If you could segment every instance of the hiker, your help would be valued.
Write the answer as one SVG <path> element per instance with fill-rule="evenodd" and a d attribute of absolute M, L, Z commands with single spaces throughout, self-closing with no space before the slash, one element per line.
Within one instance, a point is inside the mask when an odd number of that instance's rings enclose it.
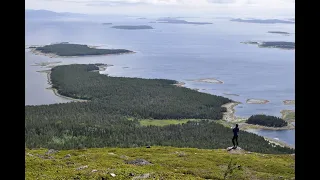
<path fill-rule="evenodd" d="M 233 146 L 235 149 L 238 145 L 238 134 L 239 130 L 238 125 L 237 123 L 235 128 L 233 128 L 233 136 L 232 140 Z M 235 143 L 236 140 L 236 145 Z"/>

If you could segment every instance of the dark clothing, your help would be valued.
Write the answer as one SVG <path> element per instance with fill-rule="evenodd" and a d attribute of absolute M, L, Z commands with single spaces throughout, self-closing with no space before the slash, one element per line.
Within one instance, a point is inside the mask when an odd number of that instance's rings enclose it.
<path fill-rule="evenodd" d="M 238 135 L 234 136 L 233 135 L 232 142 L 234 147 L 237 146 L 238 146 Z M 236 145 L 235 143 L 236 140 Z"/>
<path fill-rule="evenodd" d="M 238 146 L 238 136 L 239 128 L 237 127 L 236 126 L 233 130 L 234 137 L 233 135 L 232 142 L 234 147 L 237 146 Z M 235 142 L 236 140 L 236 144 Z"/>
<path fill-rule="evenodd" d="M 237 127 L 236 126 L 233 130 L 234 136 L 238 136 L 239 128 Z"/>

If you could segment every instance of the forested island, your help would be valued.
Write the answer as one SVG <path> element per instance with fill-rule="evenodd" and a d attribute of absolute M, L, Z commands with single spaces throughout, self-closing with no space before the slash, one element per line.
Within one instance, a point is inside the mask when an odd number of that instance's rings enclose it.
<path fill-rule="evenodd" d="M 289 35 L 291 33 L 280 31 L 268 31 L 268 33 L 277 34 Z"/>
<path fill-rule="evenodd" d="M 295 48 L 295 42 L 276 41 L 260 42 L 250 41 L 246 41 L 248 42 L 242 42 L 240 43 L 247 44 L 251 44 L 258 45 L 258 47 L 263 48 L 276 48 L 290 50 L 294 50 Z"/>
<path fill-rule="evenodd" d="M 274 19 L 244 19 L 238 18 L 236 19 L 231 19 L 230 21 L 240 22 L 251 23 L 256 23 L 271 24 L 279 23 L 290 24 L 295 24 L 295 22 L 291 21 L 284 20 Z"/>
<path fill-rule="evenodd" d="M 220 106 L 233 101 L 224 97 L 202 93 L 186 88 L 173 85 L 179 83 L 173 80 L 112 77 L 100 74 L 95 71 L 100 68 L 94 64 L 78 64 L 74 65 L 63 65 L 52 68 L 50 76 L 53 88 L 56 88 L 59 94 L 70 97 L 90 100 L 86 102 L 76 102 L 25 107 L 25 142 L 27 148 L 37 148 L 42 147 L 58 149 L 101 147 L 134 147 L 150 145 L 205 148 L 225 148 L 230 146 L 230 129 L 213 121 L 221 119 L 226 109 Z M 293 153 L 295 149 L 271 145 L 263 137 L 243 131 L 241 134 L 242 148 L 249 151 L 278 154 L 287 153 Z M 139 121 L 145 119 L 199 119 L 199 121 L 188 121 L 187 123 L 160 127 L 156 126 L 142 126 Z"/>
<path fill-rule="evenodd" d="M 251 115 L 247 121 L 248 124 L 252 124 L 265 126 L 272 127 L 283 127 L 288 125 L 288 122 L 280 118 L 274 116 L 264 115 Z"/>
<path fill-rule="evenodd" d="M 112 26 L 111 28 L 119 29 L 132 30 L 147 29 L 153 29 L 153 27 L 146 25 L 120 25 L 118 26 Z"/>
<path fill-rule="evenodd" d="M 174 18 L 161 18 L 156 21 L 159 23 L 164 23 L 179 24 L 187 24 L 202 25 L 211 24 L 213 23 L 207 22 L 191 22 L 184 20 L 182 20 Z"/>
<path fill-rule="evenodd" d="M 99 55 L 120 54 L 126 53 L 130 53 L 134 52 L 129 50 L 123 49 L 98 49 L 90 47 L 87 45 L 78 44 L 62 43 L 56 43 L 58 44 L 53 44 L 47 45 L 40 47 L 36 47 L 32 49 L 36 52 L 39 52 L 45 54 L 53 54 L 59 56 L 80 56 Z"/>

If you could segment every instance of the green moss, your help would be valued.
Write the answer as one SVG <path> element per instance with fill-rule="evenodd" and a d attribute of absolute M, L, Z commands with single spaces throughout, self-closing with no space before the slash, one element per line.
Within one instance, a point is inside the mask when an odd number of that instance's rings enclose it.
<path fill-rule="evenodd" d="M 50 155 L 53 159 L 43 159 L 37 155 L 44 155 L 47 149 L 40 149 L 26 150 L 26 171 L 25 169 L 26 179 L 75 179 L 73 178 L 88 179 L 111 178 L 110 172 L 117 175 L 111 179 L 132 179 L 131 173 L 137 176 L 149 173 L 156 179 L 209 179 L 223 179 L 224 174 L 231 159 L 232 159 L 231 167 L 242 166 L 239 168 L 235 168 L 232 173 L 229 173 L 227 179 L 277 179 L 281 176 L 285 179 L 290 179 L 295 176 L 294 163 L 294 157 L 290 155 L 276 155 L 252 153 L 253 154 L 231 154 L 224 150 L 219 149 L 211 150 L 188 148 L 160 147 L 153 147 L 149 148 L 97 148 L 77 150 L 63 150 Z M 138 166 L 125 163 L 125 156 L 130 160 L 142 158 L 152 163 L 153 165 Z M 81 170 L 76 170 L 79 166 L 89 166 Z M 69 159 L 64 157 L 68 154 L 72 155 Z M 98 170 L 93 173 L 92 170 Z"/>

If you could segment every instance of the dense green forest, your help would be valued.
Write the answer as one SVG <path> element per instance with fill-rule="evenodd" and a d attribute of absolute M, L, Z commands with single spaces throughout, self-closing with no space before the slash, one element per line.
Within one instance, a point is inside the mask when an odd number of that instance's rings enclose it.
<path fill-rule="evenodd" d="M 269 47 L 274 48 L 289 49 L 295 49 L 295 43 L 293 42 L 276 41 L 275 41 L 272 41 L 268 42 L 262 42 L 262 44 L 259 44 L 259 47 Z"/>
<path fill-rule="evenodd" d="M 172 86 L 177 82 L 173 80 L 155 79 L 128 78 L 120 77 L 111 77 L 94 72 L 89 72 L 98 68 L 96 65 L 72 65 L 58 66 L 52 69 L 51 76 L 51 80 L 54 88 L 58 90 L 59 94 L 70 97 L 89 100 L 93 101 L 87 104 L 87 108 L 93 111 L 105 111 L 108 113 L 117 112 L 124 115 L 144 118 L 165 119 L 205 118 L 212 119 L 221 119 L 226 110 L 222 105 L 231 102 L 231 100 L 220 96 L 216 96 L 198 92 L 187 88 Z"/>
<path fill-rule="evenodd" d="M 255 124 L 264 126 L 275 127 L 283 127 L 288 125 L 288 123 L 282 119 L 274 116 L 264 115 L 252 115 L 247 121 L 248 124 Z"/>
<path fill-rule="evenodd" d="M 56 44 L 46 45 L 42 47 L 37 47 L 34 49 L 43 53 L 52 53 L 61 56 L 78 56 L 95 55 L 99 55 L 116 54 L 133 52 L 128 50 L 122 49 L 100 49 L 92 48 L 86 45 L 76 44 L 63 43 L 60 43 Z"/>
<path fill-rule="evenodd" d="M 87 109 L 86 103 L 69 103 L 65 104 L 61 104 L 34 106 L 27 106 L 25 117 L 25 143 L 28 148 L 35 148 L 44 147 L 58 149 L 63 149 L 99 147 L 134 147 L 150 145 L 156 145 L 182 147 L 211 148 L 225 148 L 231 146 L 232 130 L 217 123 L 208 121 L 194 122 L 190 121 L 182 125 L 171 125 L 162 127 L 154 126 L 140 126 L 139 121 L 135 120 L 129 120 L 120 114 L 105 113 L 104 111 L 93 112 Z M 264 138 L 241 130 L 239 138 L 239 145 L 245 150 L 264 153 L 294 153 L 292 149 L 277 147 L 272 147 Z"/>
<path fill-rule="evenodd" d="M 177 82 L 172 80 L 111 77 L 91 71 L 99 69 L 96 65 L 79 65 L 66 65 L 54 67 L 51 73 L 51 78 L 53 85 L 62 95 L 91 100 L 86 102 L 76 102 L 25 107 L 25 139 L 26 147 L 31 148 L 44 147 L 58 149 L 64 149 L 90 147 L 131 147 L 151 145 L 157 145 L 183 147 L 212 148 L 225 148 L 231 146 L 232 130 L 212 121 L 191 122 L 181 125 L 171 125 L 162 127 L 152 126 L 141 126 L 138 119 L 183 119 L 187 118 L 206 119 L 221 119 L 224 109 L 221 105 L 232 101 L 223 97 L 202 93 L 187 88 L 172 86 Z M 278 147 L 272 147 L 264 138 L 242 130 L 239 139 L 239 145 L 246 150 L 264 153 L 294 153 L 293 149 Z M 136 120 L 128 120 L 129 117 Z"/>
<path fill-rule="evenodd" d="M 246 44 L 251 44 L 258 45 L 258 47 L 263 48 L 277 48 L 290 50 L 294 50 L 295 48 L 295 42 L 290 42 L 278 41 L 262 42 L 249 41 L 245 42 L 240 42 Z"/>

